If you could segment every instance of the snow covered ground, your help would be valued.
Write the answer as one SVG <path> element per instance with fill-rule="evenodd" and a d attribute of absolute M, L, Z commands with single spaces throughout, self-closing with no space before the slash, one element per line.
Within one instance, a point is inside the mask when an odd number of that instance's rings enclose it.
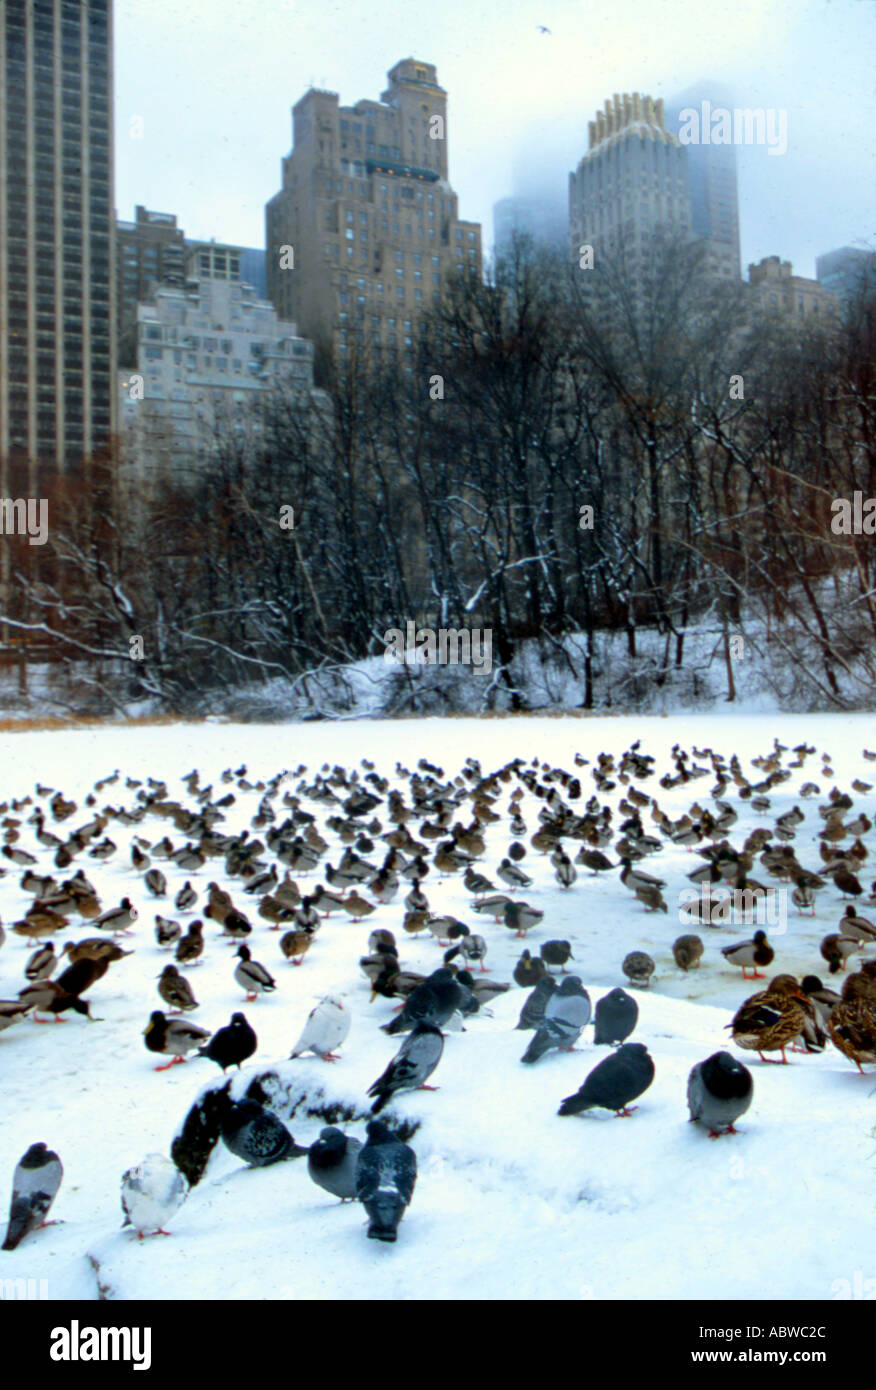
<path fill-rule="evenodd" d="M 755 1074 L 755 1100 L 737 1135 L 715 1142 L 686 1122 L 685 1087 L 689 1068 L 727 1042 L 724 1026 L 753 987 L 723 961 L 719 947 L 750 934 L 750 927 L 701 928 L 679 922 L 677 904 L 696 857 L 670 844 L 643 866 L 667 880 L 668 915 L 646 913 L 613 873 L 594 879 L 584 869 L 568 893 L 557 887 L 549 860 L 530 848 L 523 866 L 536 880 L 523 896 L 546 913 L 526 943 L 535 955 L 543 939 L 569 938 L 576 968 L 594 999 L 623 980 L 620 961 L 635 947 L 650 952 L 658 967 L 651 991 L 636 991 L 641 1013 L 635 1039 L 646 1043 L 656 1063 L 656 1080 L 628 1121 L 600 1112 L 578 1119 L 557 1117 L 557 1107 L 604 1054 L 587 1030 L 577 1052 L 550 1055 L 531 1069 L 518 1063 L 529 1035 L 512 1031 L 525 995 L 517 986 L 448 1038 L 433 1093 L 403 1094 L 390 1109 L 417 1122 L 418 1184 L 395 1247 L 367 1241 L 360 1207 L 340 1204 L 309 1182 L 303 1160 L 249 1172 L 221 1145 L 165 1237 L 138 1242 L 121 1229 L 121 1173 L 153 1150 L 166 1151 L 197 1094 L 221 1074 L 204 1059 L 158 1074 L 140 1036 L 158 999 L 154 979 L 169 958 L 153 941 L 154 911 L 179 918 L 170 901 L 150 899 L 129 862 L 130 831 L 113 821 L 107 831 L 120 850 L 106 865 L 78 858 L 108 907 L 128 892 L 139 909 L 133 956 L 115 965 L 89 995 L 100 1023 L 20 1024 L 0 1034 L 0 1202 L 6 1200 L 15 1163 L 30 1143 L 42 1139 L 61 1154 L 66 1176 L 51 1216 L 64 1220 L 0 1257 L 0 1280 L 46 1279 L 50 1298 L 182 1299 L 339 1298 L 804 1298 L 833 1299 L 846 1281 L 874 1278 L 874 1075 L 862 1076 L 834 1049 L 778 1067 L 739 1053 Z M 790 747 L 807 740 L 820 751 L 774 793 L 768 816 L 759 816 L 729 788 L 726 797 L 741 814 L 731 842 L 798 803 L 807 815 L 793 845 L 804 866 L 818 867 L 818 807 L 831 787 L 874 775 L 860 751 L 876 739 L 872 716 L 692 716 L 681 718 L 505 718 L 260 726 L 216 723 L 0 735 L 4 801 L 46 784 L 81 801 L 62 835 L 91 815 L 81 802 L 95 780 L 113 771 L 168 779 L 170 795 L 188 799 L 178 778 L 197 766 L 203 785 L 245 762 L 251 782 L 306 763 L 309 780 L 324 762 L 353 768 L 366 756 L 387 776 L 425 756 L 452 776 L 470 755 L 488 772 L 516 755 L 572 769 L 574 754 L 620 753 L 635 739 L 657 759 L 657 774 L 642 785 L 671 817 L 708 798 L 712 777 L 664 792 L 657 784 L 674 742 L 738 754 L 751 777 L 750 757 L 770 752 L 775 734 Z M 187 876 L 203 896 L 211 878 L 228 887 L 254 923 L 251 950 L 279 980 L 276 994 L 247 1005 L 232 978 L 234 953 L 207 919 L 205 963 L 187 973 L 201 1006 L 192 1020 L 213 1029 L 242 1007 L 260 1037 L 251 1071 L 286 1058 L 314 1001 L 329 990 L 342 994 L 354 1015 L 340 1063 L 291 1062 L 312 1092 L 366 1110 L 365 1091 L 398 1048 L 377 1026 L 393 1014 L 390 1000 L 373 1002 L 358 963 L 374 926 L 395 930 L 403 965 L 426 972 L 440 964 L 441 946 L 402 933 L 403 895 L 358 926 L 338 915 L 324 923 L 300 970 L 286 963 L 267 924 L 215 859 L 193 876 L 163 863 L 173 894 Z M 837 927 L 843 906 L 832 886 L 819 894 L 815 919 L 789 911 L 786 934 L 776 934 L 774 970 L 827 975 L 817 943 Z M 508 981 L 522 946 L 505 927 L 475 916 L 460 879 L 440 880 L 434 867 L 423 885 L 433 911 L 454 913 L 488 938 L 491 977 Z M 10 933 L 0 953 L 0 998 L 17 994 L 29 948 Z M 707 944 L 702 969 L 686 977 L 674 965 L 670 943 L 684 930 L 698 931 Z M 29 904 L 13 866 L 0 882 L 0 915 L 7 928 Z M 491 877 L 510 839 L 506 818 L 489 828 L 482 870 Z M 260 793 L 238 793 L 222 832 L 248 827 Z M 169 823 L 147 818 L 137 833 L 183 841 Z M 122 782 L 98 795 L 98 806 L 133 802 Z M 320 1122 L 289 1123 L 299 1144 L 315 1139 Z M 536 802 L 527 794 L 522 807 L 529 835 L 536 829 Z M 811 779 L 823 795 L 800 801 L 798 787 Z M 873 815 L 874 794 L 854 794 L 856 807 Z M 822 750 L 831 753 L 836 777 L 821 777 Z M 589 766 L 579 771 L 585 801 L 594 789 Z M 32 826 L 23 825 L 20 845 L 34 849 Z M 616 807 L 624 787 L 599 798 Z M 64 939 L 94 934 L 73 924 Z M 332 861 L 342 850 L 329 830 Z M 298 879 L 303 891 L 322 876 Z"/>

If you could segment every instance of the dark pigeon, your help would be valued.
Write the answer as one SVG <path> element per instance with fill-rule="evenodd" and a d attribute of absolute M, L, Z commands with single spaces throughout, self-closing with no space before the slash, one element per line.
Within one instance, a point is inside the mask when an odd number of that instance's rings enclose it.
<path fill-rule="evenodd" d="M 538 1026 L 534 1036 L 520 1061 L 528 1064 L 536 1062 L 550 1050 L 561 1048 L 568 1050 L 574 1046 L 591 1016 L 590 998 L 579 977 L 570 974 L 563 981 L 559 988 L 548 997 L 543 1020 Z"/>
<path fill-rule="evenodd" d="M 544 1018 L 544 1013 L 549 999 L 558 986 L 554 975 L 547 974 L 541 978 L 524 1002 L 516 1029 L 521 1030 L 533 1030 L 537 1028 Z"/>
<path fill-rule="evenodd" d="M 709 1129 L 711 1138 L 716 1138 L 725 1133 L 735 1133 L 735 1121 L 749 1109 L 753 1094 L 753 1079 L 751 1071 L 726 1051 L 719 1051 L 693 1067 L 688 1078 L 687 1096 L 690 1119 Z"/>
<path fill-rule="evenodd" d="M 616 987 L 598 1001 L 595 1008 L 595 1030 L 594 1043 L 599 1044 L 612 1044 L 623 1043 L 633 1032 L 637 1024 L 639 1011 L 637 1001 L 620 987 Z"/>
<path fill-rule="evenodd" d="M 382 1030 L 392 1035 L 409 1031 L 420 1022 L 428 1022 L 441 1029 L 464 1001 L 464 992 L 450 969 L 445 966 L 437 970 L 413 990 L 399 1014 Z"/>
<path fill-rule="evenodd" d="M 371 1108 L 373 1114 L 377 1115 L 397 1092 L 421 1088 L 437 1067 L 443 1053 L 444 1037 L 440 1030 L 430 1023 L 418 1023 L 384 1072 L 368 1090 L 368 1095 L 376 1098 Z"/>
<path fill-rule="evenodd" d="M 577 1093 L 564 1099 L 558 1113 L 562 1115 L 576 1115 L 594 1107 L 606 1108 L 624 1116 L 631 1113 L 627 1107 L 648 1089 L 654 1078 L 654 1063 L 645 1045 L 636 1043 L 625 1043 L 599 1063 L 590 1073 Z"/>
<path fill-rule="evenodd" d="M 290 1132 L 277 1116 L 253 1100 L 244 1100 L 232 1104 L 222 1123 L 222 1138 L 229 1150 L 251 1167 L 260 1167 L 307 1154 L 309 1150 L 296 1145 Z"/>
<path fill-rule="evenodd" d="M 199 1049 L 199 1055 L 207 1057 L 221 1067 L 223 1072 L 231 1065 L 238 1066 L 254 1054 L 257 1047 L 257 1037 L 242 1012 L 234 1012 L 228 1025 L 219 1029 L 205 1046 Z"/>
<path fill-rule="evenodd" d="M 356 1171 L 358 1156 L 362 1148 L 360 1141 L 345 1134 L 336 1127 L 328 1126 L 321 1130 L 319 1138 L 310 1148 L 307 1166 L 309 1176 L 321 1188 L 344 1201 L 356 1199 Z"/>
<path fill-rule="evenodd" d="M 63 1175 L 63 1168 L 57 1153 L 48 1149 L 43 1142 L 32 1144 L 15 1168 L 8 1226 L 2 1250 L 13 1251 L 27 1235 L 43 1224 L 60 1187 Z"/>
<path fill-rule="evenodd" d="M 414 1149 L 397 1139 L 382 1121 L 372 1119 L 367 1126 L 367 1142 L 359 1153 L 356 1170 L 356 1196 L 365 1208 L 369 1218 L 368 1238 L 392 1243 L 397 1240 L 398 1226 L 412 1197 L 417 1175 L 417 1163 Z"/>

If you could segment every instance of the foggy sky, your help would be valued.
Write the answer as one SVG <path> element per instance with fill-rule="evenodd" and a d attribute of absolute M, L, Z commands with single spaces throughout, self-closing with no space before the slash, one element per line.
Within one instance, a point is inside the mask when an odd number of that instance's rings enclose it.
<path fill-rule="evenodd" d="M 116 202 L 120 217 L 131 218 L 135 203 L 178 215 L 187 235 L 264 246 L 264 203 L 280 187 L 280 160 L 291 148 L 291 107 L 310 84 L 338 91 L 343 104 L 381 96 L 388 68 L 408 55 L 433 62 L 449 95 L 448 139 L 451 182 L 460 196 L 460 215 L 483 222 L 485 248 L 492 246 L 492 203 L 512 193 L 532 192 L 566 200 L 568 174 L 587 150 L 587 123 L 613 92 L 638 91 L 668 100 L 691 85 L 713 82 L 732 91 L 737 106 L 786 109 L 789 152 L 778 158 L 757 147 L 738 150 L 742 265 L 778 253 L 803 275 L 813 275 L 815 255 L 845 244 L 876 244 L 874 60 L 876 56 L 876 0 L 508 0 L 372 0 L 371 4 L 310 0 L 116 0 Z M 142 120 L 143 139 L 130 136 L 134 117 Z"/>

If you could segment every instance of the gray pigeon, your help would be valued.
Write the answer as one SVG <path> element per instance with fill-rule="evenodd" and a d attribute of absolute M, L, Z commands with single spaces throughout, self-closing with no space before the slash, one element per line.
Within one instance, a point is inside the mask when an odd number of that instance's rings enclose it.
<path fill-rule="evenodd" d="M 359 1153 L 356 1168 L 356 1196 L 365 1208 L 369 1218 L 368 1238 L 391 1243 L 397 1240 L 398 1226 L 412 1197 L 417 1175 L 417 1162 L 414 1150 L 396 1137 L 382 1121 L 372 1119 L 367 1126 L 367 1141 Z"/>
<path fill-rule="evenodd" d="M 615 1044 L 624 1042 L 635 1029 L 639 1013 L 638 1005 L 635 999 L 620 987 L 616 987 L 596 1002 L 594 1019 L 595 1025 L 594 1043 L 599 1044 Z"/>
<path fill-rule="evenodd" d="M 392 1035 L 409 1031 L 420 1022 L 428 1022 L 439 1028 L 444 1026 L 463 1002 L 465 994 L 450 968 L 443 966 L 435 971 L 413 990 L 399 1014 L 388 1024 L 383 1026 L 383 1031 Z"/>
<path fill-rule="evenodd" d="M 615 1111 L 620 1116 L 630 1115 L 629 1103 L 639 1097 L 652 1083 L 654 1075 L 654 1063 L 645 1045 L 637 1043 L 625 1043 L 601 1061 L 589 1074 L 577 1093 L 564 1099 L 558 1113 L 562 1115 L 577 1115 L 596 1106 Z"/>
<path fill-rule="evenodd" d="M 559 1048 L 570 1050 L 578 1040 L 591 1015 L 590 998 L 579 977 L 570 974 L 562 982 L 559 988 L 549 996 L 545 1009 L 544 1017 L 521 1059 L 522 1063 L 534 1063 L 551 1050 Z"/>
<path fill-rule="evenodd" d="M 527 997 L 522 1007 L 516 1029 L 521 1030 L 535 1030 L 543 1020 L 546 1006 L 550 997 L 557 988 L 555 977 L 549 974 L 542 977 Z"/>
<path fill-rule="evenodd" d="M 695 1065 L 689 1074 L 687 1096 L 690 1120 L 709 1128 L 711 1138 L 716 1138 L 725 1133 L 736 1133 L 734 1123 L 750 1106 L 753 1094 L 753 1074 L 727 1051 L 718 1051 L 702 1062 Z"/>
<path fill-rule="evenodd" d="M 277 1116 L 254 1100 L 245 1099 L 232 1104 L 222 1123 L 222 1139 L 230 1151 L 251 1167 L 267 1166 L 288 1159 L 304 1156 L 309 1150 L 296 1145 L 290 1132 Z"/>
<path fill-rule="evenodd" d="M 60 1187 L 63 1175 L 63 1167 L 57 1154 L 46 1147 L 44 1142 L 32 1144 L 15 1169 L 8 1227 L 2 1250 L 15 1250 L 23 1238 L 43 1224 Z"/>
<path fill-rule="evenodd" d="M 375 1098 L 371 1110 L 376 1115 L 383 1109 L 395 1093 L 406 1090 L 427 1089 L 424 1084 L 437 1067 L 443 1053 L 444 1037 L 440 1030 L 431 1024 L 421 1022 L 416 1025 L 384 1072 L 369 1089 L 367 1094 Z"/>
<path fill-rule="evenodd" d="M 356 1169 L 359 1152 L 363 1149 L 361 1141 L 346 1135 L 336 1127 L 326 1126 L 321 1130 L 319 1138 L 310 1148 L 307 1166 L 309 1176 L 316 1184 L 342 1201 L 354 1200 L 356 1196 Z"/>

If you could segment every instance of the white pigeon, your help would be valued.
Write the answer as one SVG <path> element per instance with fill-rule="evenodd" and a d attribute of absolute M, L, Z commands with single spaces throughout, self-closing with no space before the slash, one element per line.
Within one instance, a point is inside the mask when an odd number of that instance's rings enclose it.
<path fill-rule="evenodd" d="M 290 1055 L 292 1059 L 309 1050 L 326 1061 L 338 1060 L 334 1053 L 347 1037 L 351 1023 L 350 1012 L 337 997 L 329 995 L 322 999 L 309 1014 L 301 1035 Z"/>
<path fill-rule="evenodd" d="M 123 1174 L 121 1200 L 127 1223 L 132 1226 L 141 1240 L 144 1236 L 169 1233 L 163 1229 L 164 1225 L 182 1204 L 188 1194 L 188 1185 L 184 1177 L 168 1157 L 159 1153 L 153 1153 Z"/>

